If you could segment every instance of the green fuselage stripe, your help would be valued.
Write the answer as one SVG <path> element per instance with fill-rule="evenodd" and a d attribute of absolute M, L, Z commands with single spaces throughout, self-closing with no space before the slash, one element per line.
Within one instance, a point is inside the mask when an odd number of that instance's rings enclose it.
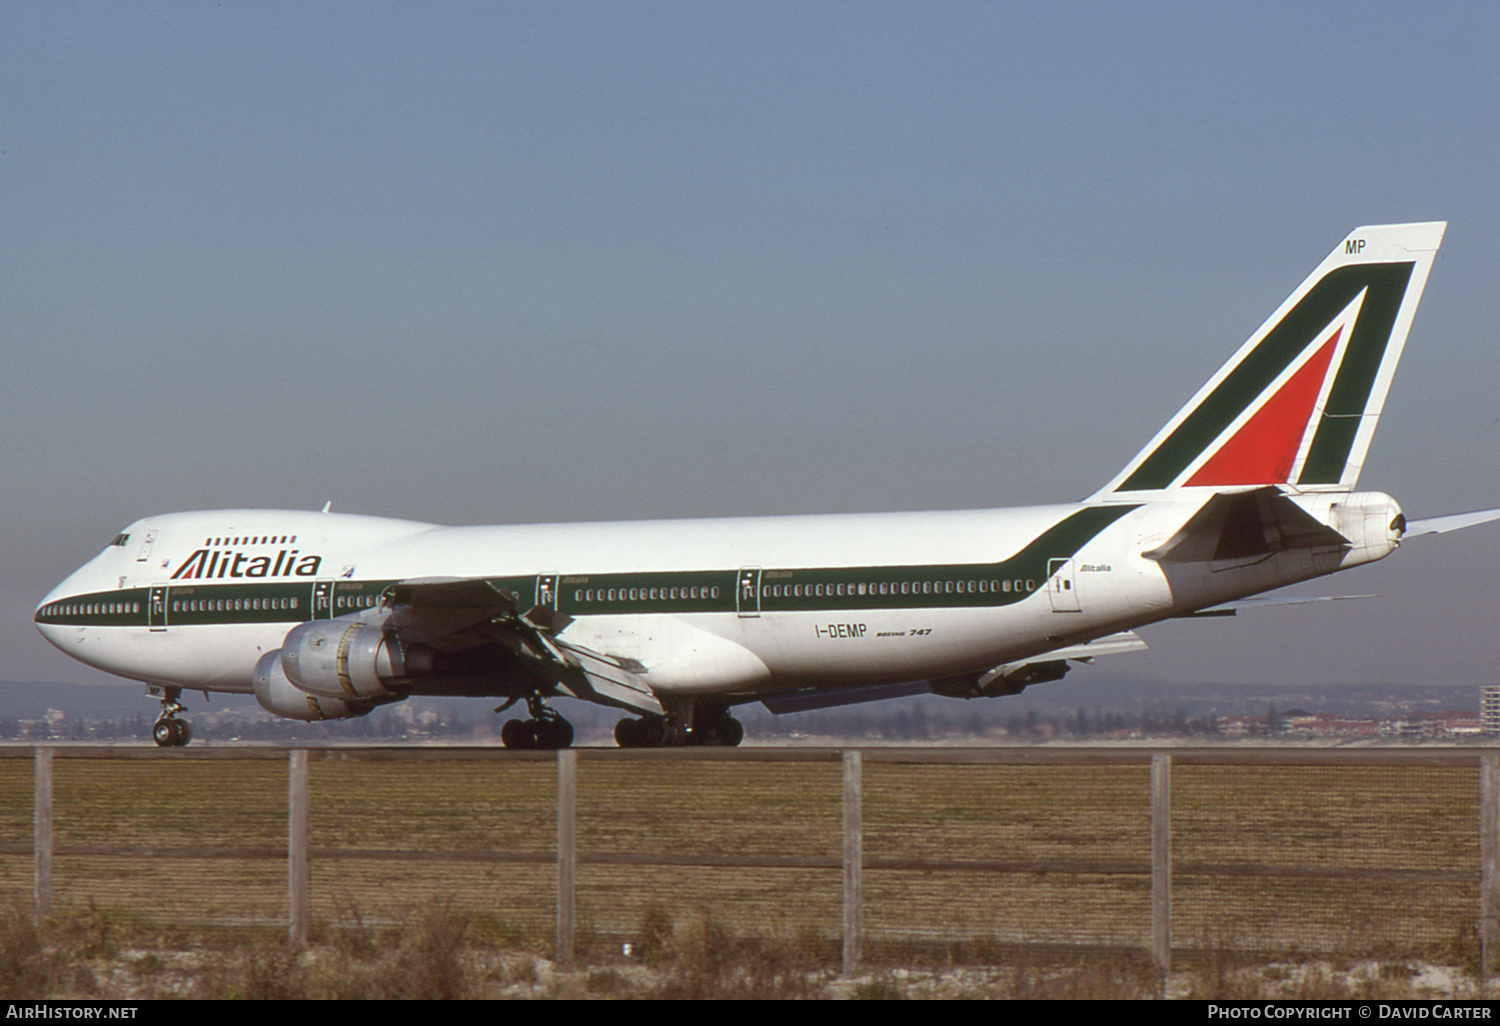
<path fill-rule="evenodd" d="M 747 594 L 743 569 L 519 576 L 488 579 L 494 587 L 511 595 L 520 609 L 546 603 L 569 615 L 717 613 L 1006 606 L 1020 601 L 1043 587 L 1056 560 L 1065 560 L 1138 505 L 1088 506 L 1064 518 L 1011 557 L 1001 562 L 805 568 L 753 568 Z M 34 618 L 39 623 L 85 626 L 171 627 L 218 624 L 295 623 L 346 615 L 373 606 L 395 580 L 323 580 L 315 582 L 207 583 L 131 588 L 73 596 L 45 605 Z"/>

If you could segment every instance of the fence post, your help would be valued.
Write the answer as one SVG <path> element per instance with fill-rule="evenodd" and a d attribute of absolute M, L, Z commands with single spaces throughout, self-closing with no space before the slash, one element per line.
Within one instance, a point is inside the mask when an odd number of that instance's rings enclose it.
<path fill-rule="evenodd" d="M 51 746 L 37 746 L 34 750 L 34 792 L 33 801 L 34 813 L 33 836 L 34 874 L 34 916 L 39 927 L 51 910 L 53 830 L 52 784 L 53 750 Z"/>
<path fill-rule="evenodd" d="M 575 924 L 576 817 L 576 774 L 577 752 L 570 749 L 559 749 L 557 753 L 557 881 L 555 959 L 560 964 L 570 964 L 574 956 Z"/>
<path fill-rule="evenodd" d="M 1479 823 L 1481 873 L 1480 906 L 1481 972 L 1488 973 L 1493 968 L 1500 932 L 1500 754 L 1490 750 L 1481 755 L 1480 766 Z"/>
<path fill-rule="evenodd" d="M 856 971 L 862 955 L 862 758 L 859 750 L 845 750 L 843 757 L 843 970 L 846 974 Z"/>
<path fill-rule="evenodd" d="M 304 749 L 289 750 L 288 807 L 288 884 L 289 918 L 288 936 L 291 944 L 301 947 L 306 945 L 309 926 L 309 784 L 308 751 Z"/>
<path fill-rule="evenodd" d="M 1171 969 L 1171 943 L 1170 924 L 1171 900 L 1171 755 L 1159 753 L 1151 756 L 1150 771 L 1151 896 L 1151 956 L 1163 973 Z"/>

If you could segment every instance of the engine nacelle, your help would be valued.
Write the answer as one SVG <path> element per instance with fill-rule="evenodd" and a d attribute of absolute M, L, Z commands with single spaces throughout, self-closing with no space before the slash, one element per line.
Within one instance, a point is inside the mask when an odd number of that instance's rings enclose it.
<path fill-rule="evenodd" d="M 280 664 L 287 680 L 301 690 L 313 695 L 354 703 L 364 700 L 387 701 L 406 696 L 396 687 L 388 686 L 402 681 L 406 675 L 405 661 L 396 635 L 385 632 L 383 622 L 352 618 L 311 621 L 297 626 L 288 633 L 280 651 Z"/>
<path fill-rule="evenodd" d="M 313 695 L 296 687 L 288 680 L 283 671 L 281 650 L 274 650 L 264 654 L 256 664 L 253 680 L 254 694 L 263 708 L 279 716 L 304 721 L 350 718 L 365 715 L 382 702 L 377 700 L 357 701 L 353 702 Z M 386 701 L 396 700 L 396 695 Z"/>

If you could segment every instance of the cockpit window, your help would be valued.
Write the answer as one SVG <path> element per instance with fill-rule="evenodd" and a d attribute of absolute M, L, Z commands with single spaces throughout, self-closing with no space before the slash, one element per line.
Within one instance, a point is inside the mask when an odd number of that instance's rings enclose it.
<path fill-rule="evenodd" d="M 119 546 L 123 547 L 126 543 L 129 537 L 128 533 L 121 533 L 115 538 L 111 544 L 114 546 Z"/>

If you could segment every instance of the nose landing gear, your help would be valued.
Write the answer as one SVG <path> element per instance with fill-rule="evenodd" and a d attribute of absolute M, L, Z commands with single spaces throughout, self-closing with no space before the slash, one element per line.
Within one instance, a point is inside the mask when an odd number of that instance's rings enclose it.
<path fill-rule="evenodd" d="M 191 741 L 192 736 L 190 724 L 186 720 L 178 719 L 177 714 L 186 711 L 186 707 L 178 700 L 181 690 L 177 687 L 164 687 L 161 692 L 162 712 L 153 725 L 152 734 L 154 742 L 161 747 L 183 747 Z"/>

